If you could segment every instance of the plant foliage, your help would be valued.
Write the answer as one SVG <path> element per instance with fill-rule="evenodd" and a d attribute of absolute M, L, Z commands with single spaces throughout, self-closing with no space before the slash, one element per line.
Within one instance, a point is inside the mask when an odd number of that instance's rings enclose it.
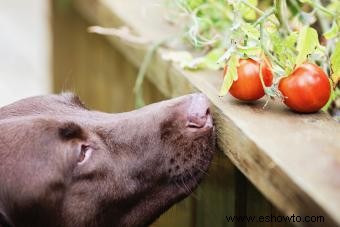
<path fill-rule="evenodd" d="M 239 58 L 251 58 L 261 61 L 269 61 L 276 81 L 270 88 L 265 88 L 266 94 L 271 97 L 278 95 L 277 83 L 281 77 L 289 76 L 294 69 L 304 62 L 312 62 L 318 64 L 328 73 L 334 88 L 339 87 L 340 72 L 340 0 L 330 0 L 324 5 L 318 0 L 270 0 L 258 2 L 257 0 L 169 0 L 168 5 L 171 10 L 171 16 L 167 17 L 174 23 L 183 25 L 183 39 L 194 48 L 201 51 L 201 56 L 188 58 L 181 64 L 184 68 L 193 70 L 198 69 L 210 69 L 214 70 L 228 66 L 220 91 L 220 95 L 226 95 L 233 82 L 237 79 L 237 67 Z M 331 98 L 335 100 L 337 92 L 333 92 Z"/>

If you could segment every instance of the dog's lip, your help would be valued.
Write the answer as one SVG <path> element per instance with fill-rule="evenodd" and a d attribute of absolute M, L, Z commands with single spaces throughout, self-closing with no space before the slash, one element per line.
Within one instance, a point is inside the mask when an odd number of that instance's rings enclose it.
<path fill-rule="evenodd" d="M 194 170 L 198 173 L 194 175 L 194 172 L 182 174 L 171 179 L 171 183 L 172 185 L 176 185 L 178 189 L 179 189 L 187 196 L 191 194 L 196 187 L 200 184 L 203 179 L 204 173 L 206 173 L 207 169 L 210 164 L 206 166 L 208 167 L 203 168 L 205 169 L 200 171 L 198 169 Z"/>
<path fill-rule="evenodd" d="M 204 178 L 204 174 L 207 174 L 209 166 L 211 165 L 211 162 L 213 158 L 214 152 L 215 154 L 214 149 L 208 150 L 204 152 L 209 152 L 207 157 L 205 154 L 203 158 L 202 155 L 200 158 L 196 159 L 196 163 L 190 167 L 185 169 L 181 174 L 177 175 L 171 177 L 170 182 L 175 185 L 187 195 L 191 194 L 194 189 L 198 186 L 203 179 Z"/>

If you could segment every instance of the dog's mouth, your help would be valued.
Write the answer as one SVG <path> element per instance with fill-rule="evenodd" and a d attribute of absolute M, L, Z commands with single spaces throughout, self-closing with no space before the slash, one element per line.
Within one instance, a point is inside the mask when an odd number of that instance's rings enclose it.
<path fill-rule="evenodd" d="M 199 135 L 192 141 L 192 145 L 193 149 L 186 152 L 188 153 L 181 154 L 177 153 L 175 158 L 169 159 L 170 167 L 168 171 L 171 178 L 170 182 L 178 187 L 179 194 L 183 193 L 187 196 L 197 187 L 203 178 L 203 177 L 207 175 L 208 169 L 212 160 L 215 149 L 215 129 L 213 125 L 211 116 L 208 117 L 210 118 L 206 121 L 205 125 L 200 128 L 194 128 L 195 130 L 199 130 Z"/>
<path fill-rule="evenodd" d="M 188 195 L 192 193 L 194 189 L 198 186 L 204 177 L 204 176 L 208 175 L 208 169 L 210 165 L 211 160 L 213 156 L 213 152 L 211 150 L 211 154 L 208 154 L 209 158 L 205 159 L 201 159 L 197 161 L 198 162 L 189 169 L 186 169 L 182 174 L 175 176 L 171 179 L 171 183 L 177 186 L 179 191 L 180 192 L 186 194 L 184 195 Z"/>

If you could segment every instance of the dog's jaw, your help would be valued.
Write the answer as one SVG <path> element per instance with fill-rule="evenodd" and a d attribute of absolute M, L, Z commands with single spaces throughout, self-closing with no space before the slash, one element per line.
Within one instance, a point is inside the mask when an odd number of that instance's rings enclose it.
<path fill-rule="evenodd" d="M 140 200 L 126 213 L 117 226 L 129 226 L 133 227 L 138 226 L 148 226 L 156 220 L 162 214 L 170 208 L 174 204 L 182 200 L 191 194 L 197 187 L 207 172 L 214 154 L 215 152 L 215 129 L 213 128 L 204 137 L 211 142 L 205 145 L 197 154 L 197 156 L 192 158 L 194 163 L 189 167 L 180 166 L 182 174 L 170 177 L 170 180 L 163 184 L 161 184 L 153 189 L 144 197 L 142 196 Z"/>

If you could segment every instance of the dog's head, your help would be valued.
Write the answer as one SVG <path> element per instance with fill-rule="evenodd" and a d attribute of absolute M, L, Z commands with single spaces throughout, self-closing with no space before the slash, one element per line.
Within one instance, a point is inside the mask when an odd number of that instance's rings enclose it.
<path fill-rule="evenodd" d="M 200 181 L 212 158 L 214 147 L 214 135 L 212 122 L 206 97 L 201 94 L 194 94 L 150 105 L 128 113 L 110 114 L 89 110 L 72 94 L 58 95 L 36 97 L 25 99 L 0 109 L 0 210 L 8 222 L 16 226 L 141 226 L 149 224 L 172 205 L 190 194 Z"/>

